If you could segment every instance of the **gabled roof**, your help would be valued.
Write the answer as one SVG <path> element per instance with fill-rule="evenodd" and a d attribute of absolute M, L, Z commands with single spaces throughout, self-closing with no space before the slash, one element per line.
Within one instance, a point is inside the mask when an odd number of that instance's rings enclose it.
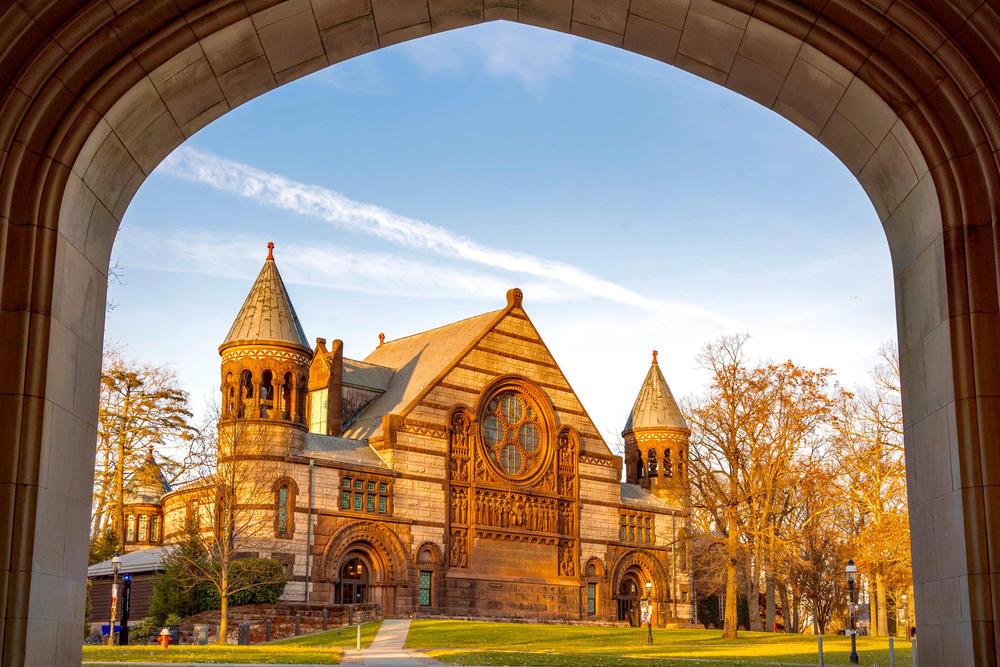
<path fill-rule="evenodd" d="M 230 330 L 220 349 L 236 344 L 258 342 L 275 342 L 295 345 L 312 351 L 294 309 L 273 257 L 273 243 L 268 243 L 269 254 Z"/>
<path fill-rule="evenodd" d="M 625 425 L 624 432 L 642 429 L 689 429 L 660 369 L 657 359 L 657 352 L 653 350 L 653 360 Z"/>
<path fill-rule="evenodd" d="M 381 434 L 381 419 L 388 414 L 397 413 L 408 405 L 429 385 L 458 359 L 472 343 L 485 333 L 496 319 L 508 309 L 500 309 L 382 344 L 364 359 L 366 363 L 395 370 L 385 387 L 385 392 L 374 400 L 344 428 L 343 435 L 348 438 L 364 439 Z"/>
<path fill-rule="evenodd" d="M 165 569 L 163 562 L 175 548 L 174 546 L 160 546 L 130 552 L 120 555 L 121 562 L 119 570 L 121 574 L 135 574 L 149 572 L 161 571 Z M 87 577 L 112 576 L 112 564 L 111 559 L 94 564 L 88 567 Z"/>
<path fill-rule="evenodd" d="M 351 359 L 344 357 L 343 362 L 343 370 L 342 379 L 343 385 L 362 388 L 380 392 L 384 392 L 394 373 L 394 369 L 365 362 Z"/>

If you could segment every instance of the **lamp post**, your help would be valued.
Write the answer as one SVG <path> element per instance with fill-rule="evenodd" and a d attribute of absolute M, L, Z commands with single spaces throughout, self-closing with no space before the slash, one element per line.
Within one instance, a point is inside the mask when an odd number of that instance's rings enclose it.
<path fill-rule="evenodd" d="M 849 589 L 849 607 L 850 625 L 851 643 L 850 664 L 859 664 L 859 656 L 857 652 L 856 641 L 855 614 L 855 581 L 857 572 L 857 568 L 854 563 L 853 559 L 849 559 L 845 569 L 845 573 L 847 578 Z"/>
<path fill-rule="evenodd" d="M 109 645 L 114 645 L 114 626 L 117 614 L 117 581 L 118 575 L 121 565 L 121 557 L 116 553 L 111 560 L 113 578 L 111 590 L 111 605 L 109 623 Z"/>
<path fill-rule="evenodd" d="M 648 631 L 647 644 L 653 644 L 652 625 L 652 600 L 651 596 L 652 586 L 652 581 L 647 581 L 645 585 L 647 606 L 647 617 Z"/>

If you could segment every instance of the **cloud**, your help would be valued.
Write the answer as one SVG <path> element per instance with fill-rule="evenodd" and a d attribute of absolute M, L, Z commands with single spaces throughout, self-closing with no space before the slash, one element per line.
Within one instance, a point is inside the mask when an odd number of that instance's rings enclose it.
<path fill-rule="evenodd" d="M 487 23 L 445 35 L 428 37 L 399 45 L 399 50 L 420 69 L 431 75 L 458 74 L 481 70 L 495 77 L 513 79 L 521 84 L 534 95 L 540 95 L 551 81 L 570 73 L 575 52 L 574 45 L 578 38 L 553 32 L 539 35 L 540 28 L 500 21 Z"/>
<path fill-rule="evenodd" d="M 302 183 L 200 150 L 182 146 L 172 153 L 159 167 L 166 173 L 179 178 L 204 184 L 224 192 L 229 192 L 265 205 L 321 220 L 343 229 L 370 235 L 395 244 L 507 272 L 521 274 L 566 287 L 580 293 L 652 311 L 671 312 L 684 316 L 705 318 L 730 326 L 739 326 L 733 320 L 691 304 L 651 299 L 617 283 L 602 278 L 570 264 L 529 254 L 488 247 L 443 228 L 398 214 L 373 204 L 353 201 L 342 194 L 319 186 Z"/>
<path fill-rule="evenodd" d="M 363 252 L 339 245 L 311 241 L 307 244 L 283 244 L 277 251 L 284 279 L 290 283 L 340 289 L 373 294 L 427 298 L 477 298 L 501 296 L 510 286 L 510 279 L 499 275 L 440 265 L 389 253 Z M 263 255 L 260 238 L 240 238 L 190 230 L 165 234 L 145 228 L 127 228 L 121 235 L 129 260 L 129 268 L 202 274 L 250 280 L 255 276 Z M 523 286 L 534 301 L 561 301 L 574 296 L 564 286 L 546 281 L 536 281 Z M 244 272 L 234 271 L 233 267 L 246 267 Z M 225 264 L 219 261 L 220 256 L 226 258 Z"/>

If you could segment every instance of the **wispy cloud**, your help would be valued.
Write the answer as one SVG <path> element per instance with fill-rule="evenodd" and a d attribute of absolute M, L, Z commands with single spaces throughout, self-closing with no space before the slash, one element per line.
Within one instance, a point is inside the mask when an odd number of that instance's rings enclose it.
<path fill-rule="evenodd" d="M 283 243 L 278 251 L 283 277 L 289 283 L 327 287 L 374 294 L 431 298 L 496 298 L 509 288 L 511 281 L 497 274 L 439 265 L 389 253 L 364 252 L 340 245 L 310 241 L 308 245 Z M 245 279 L 252 279 L 259 267 L 262 255 L 260 238 L 238 237 L 189 230 L 164 233 L 149 228 L 126 228 L 121 235 L 121 241 L 126 247 L 132 269 L 180 272 Z M 572 291 L 547 281 L 536 281 L 525 285 L 533 301 L 561 301 L 573 296 Z M 219 257 L 226 257 L 226 263 L 219 262 Z M 243 271 L 234 271 L 234 267 L 244 267 Z"/>
<path fill-rule="evenodd" d="M 423 71 L 432 74 L 450 74 L 483 71 L 495 77 L 514 79 L 535 95 L 541 94 L 551 81 L 567 75 L 571 70 L 576 38 L 568 35 L 553 34 L 544 39 L 539 39 L 537 32 L 543 29 L 501 21 L 482 24 L 445 37 L 432 36 L 399 45 L 399 50 Z"/>
<path fill-rule="evenodd" d="M 373 204 L 353 201 L 342 194 L 320 186 L 305 184 L 194 148 L 180 147 L 165 160 L 161 167 L 167 174 L 235 194 L 265 205 L 321 220 L 343 229 L 371 235 L 395 244 L 507 272 L 521 274 L 564 286 L 583 294 L 653 311 L 669 311 L 680 315 L 706 318 L 728 326 L 740 326 L 733 320 L 691 304 L 651 299 L 615 282 L 604 279 L 574 265 L 529 254 L 488 247 L 470 239 L 429 223 L 404 216 Z"/>

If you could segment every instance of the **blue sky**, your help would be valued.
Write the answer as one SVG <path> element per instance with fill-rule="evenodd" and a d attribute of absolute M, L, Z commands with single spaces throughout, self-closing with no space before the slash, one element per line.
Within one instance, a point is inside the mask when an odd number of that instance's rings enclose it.
<path fill-rule="evenodd" d="M 668 380 L 678 397 L 701 391 L 704 379 L 694 360 L 700 346 L 724 333 L 749 332 L 754 356 L 835 368 L 847 385 L 863 380 L 881 343 L 895 336 L 892 279 L 885 237 L 868 198 L 846 168 L 815 140 L 770 110 L 681 71 L 617 49 L 540 29 L 499 22 L 425 38 L 342 63 L 277 89 L 219 119 L 193 137 L 146 180 L 127 212 L 114 252 L 124 271 L 124 284 L 111 286 L 107 339 L 129 356 L 174 366 L 199 412 L 218 384 L 218 348 L 264 258 L 268 239 L 277 243 L 276 257 L 308 337 L 343 338 L 348 357 L 364 358 L 383 330 L 390 339 L 502 306 L 507 286 L 525 289 L 525 307 L 608 441 L 616 440 L 648 365 L 651 348 L 657 348 Z"/>

